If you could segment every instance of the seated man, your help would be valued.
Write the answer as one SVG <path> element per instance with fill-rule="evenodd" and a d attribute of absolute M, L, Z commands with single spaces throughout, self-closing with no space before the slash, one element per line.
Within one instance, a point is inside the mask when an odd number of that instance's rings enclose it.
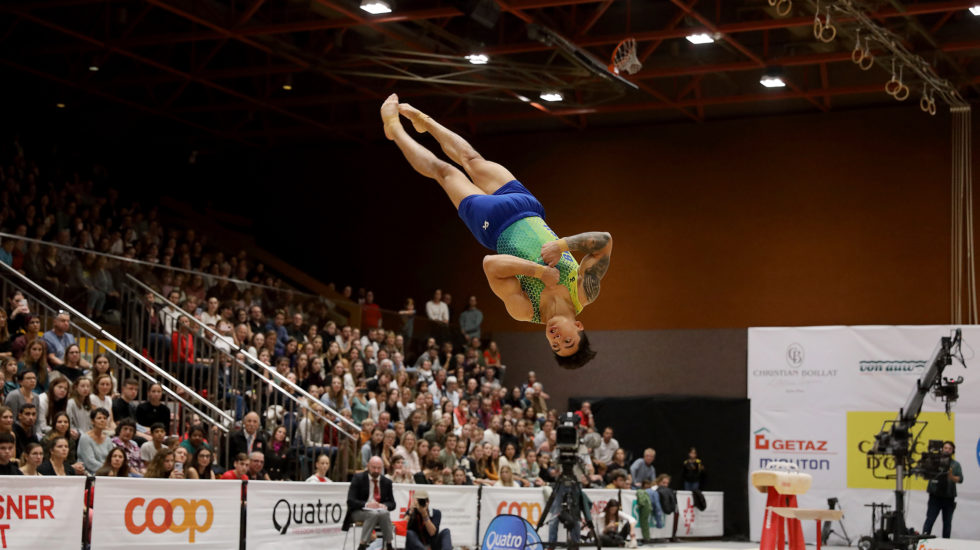
<path fill-rule="evenodd" d="M 440 531 L 441 514 L 440 510 L 429 507 L 429 499 L 427 491 L 420 489 L 415 491 L 413 501 L 410 506 L 407 522 L 407 528 L 405 550 L 451 550 L 453 546 L 451 540 L 451 535 L 448 529 Z"/>
<path fill-rule="evenodd" d="M 394 532 L 389 513 L 395 506 L 391 480 L 382 476 L 383 464 L 381 457 L 375 456 L 369 460 L 366 471 L 355 474 L 350 483 L 347 500 L 348 508 L 341 529 L 347 531 L 354 521 L 363 523 L 358 550 L 365 550 L 370 542 L 372 533 L 375 528 L 381 528 L 385 550 L 393 550 Z"/>

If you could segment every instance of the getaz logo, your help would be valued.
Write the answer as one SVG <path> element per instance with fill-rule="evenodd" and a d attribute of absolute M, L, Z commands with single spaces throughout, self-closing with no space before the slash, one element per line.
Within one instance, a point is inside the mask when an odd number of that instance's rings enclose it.
<path fill-rule="evenodd" d="M 753 442 L 755 450 L 784 456 L 769 457 L 765 456 L 759 458 L 759 468 L 765 468 L 772 464 L 780 464 L 784 463 L 794 465 L 800 470 L 823 471 L 832 469 L 830 459 L 819 456 L 800 456 L 804 455 L 832 455 L 837 453 L 830 450 L 828 440 L 796 439 L 786 439 L 774 438 L 768 428 L 763 427 L 753 433 Z"/>
<path fill-rule="evenodd" d="M 756 450 L 765 450 L 789 452 L 829 452 L 827 440 L 780 439 L 772 438 L 769 429 L 764 427 L 754 432 L 754 444 Z"/>
<path fill-rule="evenodd" d="M 869 361 L 859 361 L 859 373 L 866 375 L 878 375 L 876 374 L 917 376 L 923 373 L 926 367 L 926 361 L 922 360 L 898 360 L 876 361 L 867 360 Z"/>

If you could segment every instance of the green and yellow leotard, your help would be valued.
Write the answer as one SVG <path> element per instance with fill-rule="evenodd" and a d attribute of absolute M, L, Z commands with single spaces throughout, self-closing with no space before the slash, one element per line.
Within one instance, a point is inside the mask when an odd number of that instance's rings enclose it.
<path fill-rule="evenodd" d="M 521 218 L 510 225 L 498 237 L 496 248 L 498 253 L 516 256 L 546 266 L 541 256 L 541 248 L 544 243 L 557 240 L 557 236 L 540 216 Z M 579 265 L 570 252 L 565 251 L 557 265 L 560 275 L 559 283 L 568 289 L 576 314 L 581 312 L 583 307 L 578 297 L 578 275 Z M 540 297 L 545 284 L 539 279 L 528 276 L 518 275 L 522 289 L 532 303 L 533 309 L 532 322 L 542 323 L 540 315 Z"/>

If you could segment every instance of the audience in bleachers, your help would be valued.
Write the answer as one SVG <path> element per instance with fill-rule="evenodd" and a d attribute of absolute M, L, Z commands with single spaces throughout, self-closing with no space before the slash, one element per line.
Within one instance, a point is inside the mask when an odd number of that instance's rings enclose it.
<path fill-rule="evenodd" d="M 230 253 L 213 245 L 206 235 L 167 222 L 156 207 L 125 201 L 100 174 L 53 178 L 19 152 L 14 159 L 0 159 L 0 231 L 72 248 L 61 248 L 29 240 L 0 239 L 0 261 L 17 268 L 87 316 L 109 323 L 137 328 L 127 342 L 187 386 L 165 384 L 179 396 L 195 391 L 234 418 L 225 438 L 213 422 L 166 398 L 163 385 L 147 383 L 107 351 L 82 348 L 70 314 L 61 310 L 38 318 L 21 292 L 10 291 L 0 312 L 0 380 L 6 407 L 0 407 L 0 436 L 10 435 L 24 456 L 11 456 L 13 463 L 46 475 L 142 475 L 159 478 L 345 481 L 377 455 L 387 476 L 399 482 L 470 485 L 537 486 L 553 481 L 556 415 L 533 371 L 522 384 L 504 386 L 504 356 L 482 327 L 483 316 L 472 296 L 465 311 L 454 312 L 450 294 L 436 290 L 419 320 L 411 297 L 400 312 L 385 316 L 371 291 L 343 289 L 336 303 L 288 291 L 282 282 L 244 252 Z M 595 451 L 585 449 L 586 477 L 604 485 L 601 474 L 615 471 L 614 482 L 635 484 L 655 474 L 651 460 L 633 463 L 640 480 L 631 479 L 626 454 L 613 439 L 610 428 Z M 168 299 L 138 290 L 133 300 L 125 291 L 129 272 Z M 583 432 L 599 430 L 587 409 L 579 413 Z M 31 404 L 37 419 L 31 424 L 17 415 Z M 361 327 L 347 324 L 356 311 Z M 41 455 L 29 439 L 40 440 Z"/>

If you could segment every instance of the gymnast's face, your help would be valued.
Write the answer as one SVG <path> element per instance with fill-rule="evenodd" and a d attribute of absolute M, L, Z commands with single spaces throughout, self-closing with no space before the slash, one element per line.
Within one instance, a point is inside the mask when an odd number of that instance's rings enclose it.
<path fill-rule="evenodd" d="M 545 327 L 546 337 L 553 351 L 560 356 L 569 356 L 575 354 L 578 350 L 580 339 L 580 331 L 584 330 L 583 324 L 571 317 L 559 316 L 555 316 L 550 319 Z"/>

